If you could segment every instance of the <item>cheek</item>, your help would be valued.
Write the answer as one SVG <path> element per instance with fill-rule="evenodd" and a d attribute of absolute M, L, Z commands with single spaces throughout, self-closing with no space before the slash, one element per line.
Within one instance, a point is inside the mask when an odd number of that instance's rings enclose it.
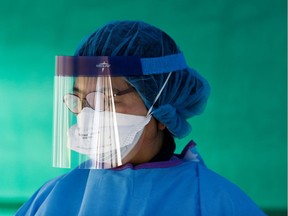
<path fill-rule="evenodd" d="M 148 111 L 144 103 L 140 97 L 141 96 L 134 94 L 132 94 L 128 97 L 127 97 L 121 101 L 115 101 L 116 108 L 116 112 L 128 114 L 145 116 L 146 115 Z"/>
<path fill-rule="evenodd" d="M 146 125 L 145 130 L 143 136 L 144 134 L 145 139 L 154 139 L 157 134 L 158 130 L 157 128 L 157 124 L 156 120 L 152 117 L 149 123 Z"/>
<path fill-rule="evenodd" d="M 155 143 L 153 142 L 157 136 L 157 124 L 155 119 L 151 117 L 151 120 L 146 126 L 141 137 L 138 141 L 136 145 L 133 149 L 123 160 L 123 164 L 128 163 L 137 164 L 145 162 L 147 162 L 151 159 L 151 155 L 150 154 L 154 155 Z"/>
<path fill-rule="evenodd" d="M 158 134 L 157 124 L 156 120 L 152 117 L 150 121 L 146 126 L 141 137 L 138 142 L 137 145 L 140 146 L 140 150 L 144 152 L 150 149 L 151 146 L 154 146 L 154 143 L 156 138 Z"/>

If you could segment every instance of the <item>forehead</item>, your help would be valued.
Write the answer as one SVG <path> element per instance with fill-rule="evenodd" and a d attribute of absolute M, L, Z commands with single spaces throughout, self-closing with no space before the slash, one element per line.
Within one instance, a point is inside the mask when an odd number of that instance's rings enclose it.
<path fill-rule="evenodd" d="M 74 89 L 77 89 L 82 91 L 83 92 L 87 92 L 99 90 L 107 88 L 113 88 L 117 89 L 122 90 L 128 87 L 129 85 L 127 81 L 126 81 L 124 77 L 116 77 L 105 76 L 101 77 L 77 77 L 75 80 L 74 85 Z"/>

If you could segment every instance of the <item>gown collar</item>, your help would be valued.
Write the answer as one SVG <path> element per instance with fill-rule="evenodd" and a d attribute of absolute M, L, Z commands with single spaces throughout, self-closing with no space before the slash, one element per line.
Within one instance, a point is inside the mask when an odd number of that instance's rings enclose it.
<path fill-rule="evenodd" d="M 150 162 L 145 163 L 141 164 L 135 166 L 130 163 L 128 163 L 122 166 L 115 168 L 111 169 L 113 170 L 117 170 L 132 169 L 136 170 L 140 169 L 144 169 L 163 168 L 167 168 L 171 167 L 176 166 L 186 161 L 192 161 L 190 160 L 198 161 L 197 159 L 197 155 L 192 153 L 191 149 L 193 149 L 196 145 L 194 141 L 190 141 L 182 151 L 180 154 L 173 154 L 171 158 L 170 159 L 166 161 Z"/>

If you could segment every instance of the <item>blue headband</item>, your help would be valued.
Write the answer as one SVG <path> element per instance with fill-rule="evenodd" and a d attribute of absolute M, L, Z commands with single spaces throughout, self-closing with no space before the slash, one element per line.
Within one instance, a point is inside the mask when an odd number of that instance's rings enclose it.
<path fill-rule="evenodd" d="M 182 70 L 188 67 L 185 60 L 184 55 L 181 53 L 160 57 L 150 58 L 141 58 L 134 56 L 56 56 L 56 76 L 105 76 L 109 75 L 114 76 L 136 76 L 166 73 L 179 70 Z"/>

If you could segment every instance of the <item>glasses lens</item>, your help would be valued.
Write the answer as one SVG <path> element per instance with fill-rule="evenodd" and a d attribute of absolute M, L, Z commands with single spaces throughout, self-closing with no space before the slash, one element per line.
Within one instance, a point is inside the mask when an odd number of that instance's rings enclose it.
<path fill-rule="evenodd" d="M 104 93 L 98 92 L 93 92 L 89 93 L 86 97 L 86 99 L 89 105 L 95 110 L 99 111 L 103 111 L 105 106 L 104 103 L 105 105 L 105 97 Z"/>
<path fill-rule="evenodd" d="M 80 98 L 74 95 L 68 94 L 64 96 L 64 102 L 67 107 L 74 113 L 79 113 L 81 110 L 81 102 Z"/>

